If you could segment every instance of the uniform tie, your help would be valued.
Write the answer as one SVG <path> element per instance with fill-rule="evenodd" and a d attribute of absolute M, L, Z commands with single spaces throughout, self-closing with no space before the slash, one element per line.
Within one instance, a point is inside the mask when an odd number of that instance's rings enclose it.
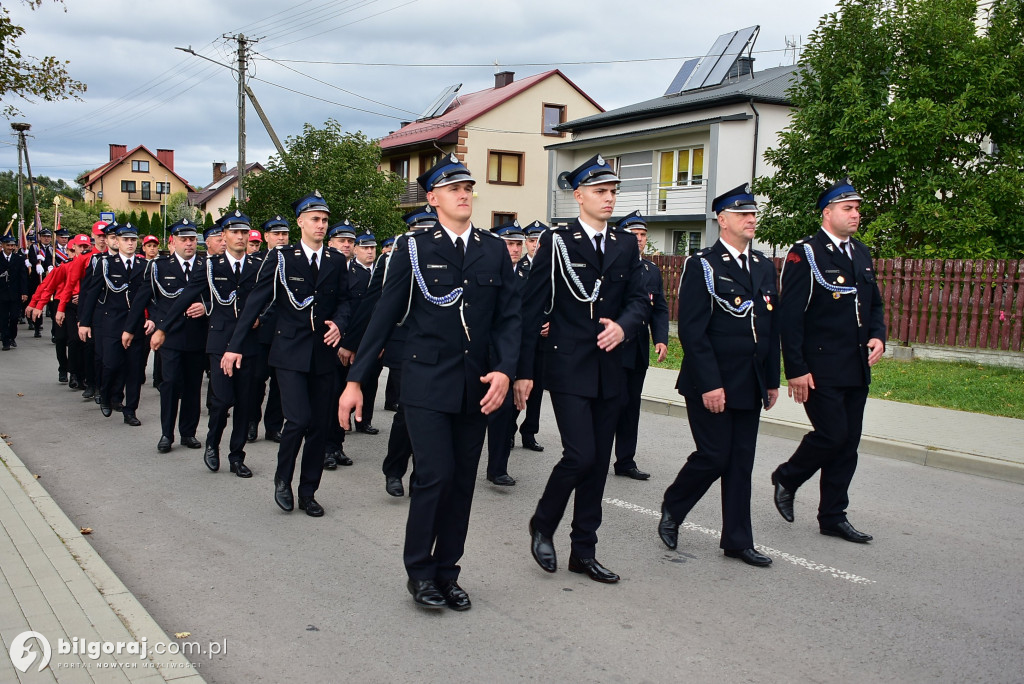
<path fill-rule="evenodd" d="M 236 261 L 234 265 L 234 273 L 236 281 L 240 279 L 241 269 L 241 261 Z"/>
<path fill-rule="evenodd" d="M 313 272 L 315 282 L 318 277 L 319 270 L 317 260 L 317 254 L 318 253 L 314 252 L 311 257 L 310 261 L 310 265 Z"/>
<path fill-rule="evenodd" d="M 745 272 L 749 272 L 747 262 L 747 255 L 744 253 L 738 256 L 740 263 L 741 269 Z"/>
<path fill-rule="evenodd" d="M 187 281 L 190 277 L 191 263 L 186 260 L 183 265 L 184 274 Z"/>
<path fill-rule="evenodd" d="M 133 267 L 133 258 L 129 258 L 125 260 L 125 265 L 126 271 L 130 274 L 131 271 Z"/>
<path fill-rule="evenodd" d="M 457 265 L 461 268 L 463 264 L 465 252 L 465 244 L 461 236 L 458 236 L 455 242 L 456 260 Z"/>
<path fill-rule="evenodd" d="M 842 254 L 848 258 L 852 258 L 849 253 L 847 248 L 848 244 L 848 241 L 841 241 L 839 247 Z"/>
<path fill-rule="evenodd" d="M 602 243 L 603 233 L 596 233 L 594 237 L 595 244 L 595 248 L 598 258 L 598 262 L 599 266 L 603 269 L 603 254 Z"/>

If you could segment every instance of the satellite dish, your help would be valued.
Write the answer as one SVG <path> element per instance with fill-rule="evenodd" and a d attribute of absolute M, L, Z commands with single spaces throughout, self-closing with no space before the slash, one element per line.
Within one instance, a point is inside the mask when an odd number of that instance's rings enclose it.
<path fill-rule="evenodd" d="M 563 172 L 558 175 L 557 181 L 558 187 L 563 190 L 571 190 L 572 186 L 569 180 L 570 172 Z"/>

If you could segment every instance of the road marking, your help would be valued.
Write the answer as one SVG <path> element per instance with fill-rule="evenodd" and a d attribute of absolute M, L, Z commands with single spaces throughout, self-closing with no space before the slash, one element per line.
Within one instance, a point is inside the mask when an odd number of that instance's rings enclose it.
<path fill-rule="evenodd" d="M 761 545 L 756 545 L 757 550 L 769 556 L 779 558 L 799 567 L 824 574 L 856 584 L 872 584 L 876 581 L 870 579 L 778 550 Z M 605 498 L 603 502 L 640 514 L 660 519 L 661 512 L 615 498 Z M 722 537 L 720 531 L 708 528 L 685 521 L 679 526 L 685 529 L 718 538 Z"/>

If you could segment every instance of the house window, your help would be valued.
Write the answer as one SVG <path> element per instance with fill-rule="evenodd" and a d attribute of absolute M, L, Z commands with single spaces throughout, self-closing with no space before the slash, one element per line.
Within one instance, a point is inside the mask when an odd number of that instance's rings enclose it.
<path fill-rule="evenodd" d="M 121 180 L 121 191 L 127 193 L 136 193 L 136 181 L 129 181 Z"/>
<path fill-rule="evenodd" d="M 435 152 L 433 153 L 422 154 L 419 158 L 419 164 L 420 174 L 424 173 L 440 161 L 440 153 Z"/>
<path fill-rule="evenodd" d="M 406 157 L 395 158 L 390 161 L 391 172 L 395 174 L 405 181 L 409 181 L 410 167 L 410 159 L 407 155 Z"/>
<path fill-rule="evenodd" d="M 659 211 L 667 211 L 669 189 L 677 187 L 698 186 L 702 184 L 704 167 L 704 146 L 696 146 L 675 150 L 663 151 L 659 153 Z"/>
<path fill-rule="evenodd" d="M 132 160 L 132 172 L 149 172 L 149 161 L 143 160 Z"/>
<path fill-rule="evenodd" d="M 522 176 L 523 152 L 490 151 L 488 161 L 488 182 L 494 184 L 522 185 Z"/>
<path fill-rule="evenodd" d="M 171 187 L 169 182 L 166 183 L 162 182 L 156 182 L 156 194 L 160 195 L 171 194 Z"/>
<path fill-rule="evenodd" d="M 542 133 L 547 136 L 563 137 L 565 133 L 555 130 L 555 126 L 566 122 L 566 108 L 564 105 L 550 104 L 543 104 Z"/>
<path fill-rule="evenodd" d="M 141 199 L 146 200 L 151 200 L 151 182 L 147 181 L 143 181 L 141 184 Z"/>
<path fill-rule="evenodd" d="M 498 226 L 508 224 L 516 220 L 517 216 L 517 213 L 500 212 L 492 212 L 492 221 L 491 225 L 495 227 Z"/>
<path fill-rule="evenodd" d="M 673 231 L 673 255 L 688 256 L 692 255 L 700 249 L 701 241 L 701 232 L 697 231 Z"/>

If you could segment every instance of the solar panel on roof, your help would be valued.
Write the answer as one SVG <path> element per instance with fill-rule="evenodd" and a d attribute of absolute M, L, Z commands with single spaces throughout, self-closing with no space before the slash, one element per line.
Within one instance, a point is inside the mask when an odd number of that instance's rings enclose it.
<path fill-rule="evenodd" d="M 687 91 L 704 87 L 708 76 L 713 68 L 717 65 L 718 61 L 727 48 L 736 32 L 734 31 L 719 36 L 716 40 L 708 54 L 700 59 L 696 69 L 684 86 L 683 91 Z"/>
<path fill-rule="evenodd" d="M 459 83 L 448 87 L 417 117 L 417 121 L 433 118 L 443 113 L 453 101 L 462 85 L 463 84 Z"/>
<path fill-rule="evenodd" d="M 752 26 L 740 30 L 735 33 L 726 50 L 717 64 L 712 70 L 706 79 L 707 85 L 714 85 L 721 84 L 728 76 L 738 57 L 747 50 L 748 45 L 751 45 L 759 30 L 759 26 Z"/>
<path fill-rule="evenodd" d="M 688 78 L 690 77 L 699 61 L 699 58 L 694 58 L 685 61 L 668 88 L 664 94 L 669 95 L 678 93 L 683 90 Z"/>

